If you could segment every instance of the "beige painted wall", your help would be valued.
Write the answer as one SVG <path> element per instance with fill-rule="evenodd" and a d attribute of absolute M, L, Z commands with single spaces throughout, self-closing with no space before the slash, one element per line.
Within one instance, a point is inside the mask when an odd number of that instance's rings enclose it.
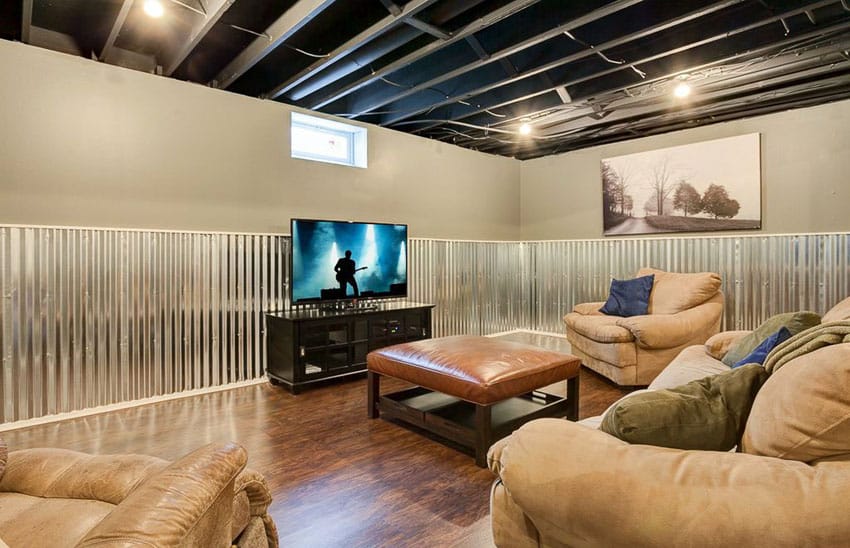
<path fill-rule="evenodd" d="M 523 162 L 521 166 L 521 236 L 522 240 L 602 238 L 602 207 L 600 161 L 604 158 L 755 132 L 761 133 L 762 195 L 762 229 L 761 233 L 850 232 L 850 100 L 811 108 L 801 109 L 639 139 Z M 714 232 L 728 235 L 742 232 Z"/>
<path fill-rule="evenodd" d="M 350 219 L 409 223 L 411 236 L 436 238 L 510 240 L 519 238 L 519 161 L 479 153 L 369 125 L 368 170 L 290 159 L 289 154 L 289 106 L 115 67 L 0 39 L 0 223 L 288 233 L 290 217 Z"/>

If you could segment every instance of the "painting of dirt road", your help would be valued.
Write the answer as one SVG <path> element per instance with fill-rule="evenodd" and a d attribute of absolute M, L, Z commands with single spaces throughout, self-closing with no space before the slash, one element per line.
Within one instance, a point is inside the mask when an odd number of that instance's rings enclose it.
<path fill-rule="evenodd" d="M 755 229 L 761 229 L 761 200 L 760 133 L 733 137 L 604 159 L 601 163 L 603 204 L 603 227 L 605 236 L 660 233 Z"/>

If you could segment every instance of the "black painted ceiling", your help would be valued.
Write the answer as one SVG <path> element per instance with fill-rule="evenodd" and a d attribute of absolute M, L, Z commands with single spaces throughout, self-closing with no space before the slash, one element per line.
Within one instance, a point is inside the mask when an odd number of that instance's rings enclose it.
<path fill-rule="evenodd" d="M 556 0 L 161 0 L 167 13 L 157 20 L 143 13 L 144 0 L 25 0 L 1 3 L 0 37 L 68 51 L 90 58 L 158 72 L 173 77 L 400 130 L 486 152 L 525 159 L 738 118 L 850 98 L 850 0 L 795 1 L 785 0 L 618 0 L 612 1 Z M 673 98 L 672 89 L 683 80 L 693 88 L 686 100 Z M 524 122 L 533 128 L 529 136 L 518 132 Z"/>

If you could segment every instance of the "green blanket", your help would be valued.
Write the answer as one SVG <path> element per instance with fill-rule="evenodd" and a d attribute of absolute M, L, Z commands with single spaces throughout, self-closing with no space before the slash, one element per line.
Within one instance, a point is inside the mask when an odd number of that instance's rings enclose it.
<path fill-rule="evenodd" d="M 850 320 L 845 320 L 821 324 L 801 332 L 781 344 L 768 354 L 764 364 L 765 370 L 771 375 L 782 366 L 795 358 L 829 345 L 844 343 L 850 343 Z"/>

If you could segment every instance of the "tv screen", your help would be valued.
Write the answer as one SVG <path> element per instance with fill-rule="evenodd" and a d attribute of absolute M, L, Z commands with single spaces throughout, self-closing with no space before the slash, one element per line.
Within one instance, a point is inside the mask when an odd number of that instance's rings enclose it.
<path fill-rule="evenodd" d="M 363 298 L 407 297 L 407 225 L 319 220 L 293 219 L 291 223 L 291 303 L 296 304 L 323 301 Z"/>

